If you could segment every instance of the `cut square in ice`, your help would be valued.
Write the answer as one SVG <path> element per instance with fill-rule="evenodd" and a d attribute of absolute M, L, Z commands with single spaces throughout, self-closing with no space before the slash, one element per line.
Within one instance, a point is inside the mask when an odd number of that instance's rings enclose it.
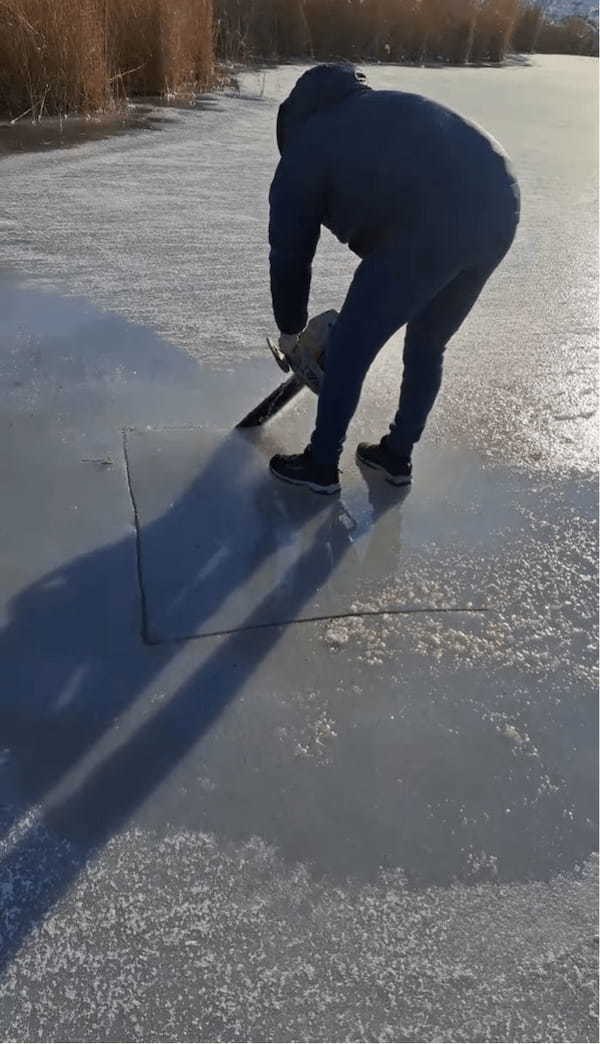
<path fill-rule="evenodd" d="M 267 459 L 276 448 L 264 434 L 225 433 L 189 428 L 130 431 L 126 436 L 129 476 L 136 509 L 146 639 L 152 643 L 320 618 L 373 613 L 485 608 L 484 581 L 481 556 L 476 570 L 463 565 L 484 531 L 488 545 L 493 534 L 480 516 L 482 507 L 498 521 L 497 505 L 474 505 L 472 488 L 465 503 L 465 483 L 472 484 L 473 462 L 440 454 L 424 456 L 418 467 L 418 491 L 397 490 L 375 473 L 367 481 L 354 465 L 344 466 L 342 497 L 324 497 L 284 484 L 270 476 Z"/>

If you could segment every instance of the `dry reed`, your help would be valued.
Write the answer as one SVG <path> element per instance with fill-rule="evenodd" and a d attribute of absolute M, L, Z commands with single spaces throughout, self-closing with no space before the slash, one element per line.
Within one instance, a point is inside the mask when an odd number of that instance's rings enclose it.
<path fill-rule="evenodd" d="M 39 117 L 45 113 L 89 112 L 114 107 L 120 95 L 127 93 L 165 94 L 187 87 L 204 87 L 212 82 L 214 59 L 212 0 L 107 0 L 0 0 L 0 110 L 14 119 L 26 114 Z"/>
<path fill-rule="evenodd" d="M 598 28 L 580 19 L 568 19 L 558 24 L 546 21 L 542 8 L 529 0 L 216 0 L 218 56 L 229 61 L 280 60 L 299 58 L 422 62 L 439 61 L 456 64 L 502 62 L 511 48 L 527 51 L 552 49 L 572 53 L 597 53 Z"/>
<path fill-rule="evenodd" d="M 0 111 L 12 118 L 75 111 L 91 112 L 115 106 L 124 96 L 170 94 L 186 88 L 204 88 L 214 81 L 215 55 L 228 62 L 293 59 L 465 63 L 501 63 L 511 47 L 521 52 L 542 51 L 582 54 L 598 54 L 598 27 L 583 18 L 571 17 L 559 23 L 548 22 L 540 5 L 532 0 L 0 0 Z"/>

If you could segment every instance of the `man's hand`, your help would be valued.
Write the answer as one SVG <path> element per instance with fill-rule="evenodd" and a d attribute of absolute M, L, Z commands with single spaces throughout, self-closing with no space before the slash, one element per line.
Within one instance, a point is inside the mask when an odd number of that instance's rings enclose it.
<path fill-rule="evenodd" d="M 291 368 L 307 385 L 314 392 L 318 395 L 323 379 L 323 360 L 331 330 L 337 318 L 337 311 L 331 310 L 314 317 L 300 334 L 280 334 L 278 344 L 280 351 L 289 362 Z"/>
<path fill-rule="evenodd" d="M 292 357 L 298 345 L 300 334 L 289 334 L 281 333 L 279 337 L 278 345 L 281 351 L 288 359 Z"/>

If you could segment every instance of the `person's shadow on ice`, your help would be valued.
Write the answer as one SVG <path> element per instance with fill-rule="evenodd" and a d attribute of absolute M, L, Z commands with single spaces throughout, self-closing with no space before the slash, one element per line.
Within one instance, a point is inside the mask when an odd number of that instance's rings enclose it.
<path fill-rule="evenodd" d="M 82 556 L 37 581 L 15 598 L 0 638 L 0 658 L 5 682 L 0 700 L 0 725 L 15 788 L 15 809 L 5 806 L 2 828 L 9 840 L 0 869 L 0 880 L 11 881 L 14 914 L 5 937 L 4 960 L 8 959 L 33 927 L 69 887 L 87 861 L 116 833 L 206 732 L 280 640 L 286 625 L 264 626 L 265 619 L 281 619 L 283 590 L 287 621 L 296 619 L 314 592 L 327 583 L 353 543 L 353 524 L 337 498 L 321 497 L 280 484 L 273 490 L 274 479 L 266 472 L 249 494 L 258 499 L 276 497 L 280 510 L 280 540 L 298 541 L 308 526 L 315 526 L 313 536 L 288 571 L 279 576 L 235 631 L 222 637 L 191 676 L 152 714 L 145 716 L 128 740 L 105 756 L 80 783 L 64 788 L 65 780 L 167 666 L 181 647 L 177 642 L 149 645 L 132 640 L 132 631 L 140 632 L 140 605 L 136 579 L 136 535 Z M 199 503 L 212 503 L 220 494 L 219 477 L 230 450 L 230 438 L 223 441 L 191 486 L 171 509 L 148 526 L 144 535 L 157 548 L 170 548 L 181 526 L 188 527 Z M 271 556 L 275 545 L 265 529 L 242 559 L 228 554 L 210 573 L 195 619 L 196 629 Z M 370 484 L 371 525 L 407 495 L 378 481 Z M 48 828 L 75 843 L 57 848 L 50 863 L 44 840 Z M 24 868 L 42 863 L 45 870 L 33 889 Z M 194 563 L 199 572 L 215 555 L 210 544 Z M 28 828 L 26 812 L 36 808 L 37 815 Z M 241 508 L 238 489 L 229 493 Z"/>

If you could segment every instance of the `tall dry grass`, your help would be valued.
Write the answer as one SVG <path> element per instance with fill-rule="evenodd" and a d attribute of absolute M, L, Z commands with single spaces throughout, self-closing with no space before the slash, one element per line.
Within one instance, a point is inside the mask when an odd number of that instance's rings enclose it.
<path fill-rule="evenodd" d="M 572 53 L 594 53 L 593 27 L 573 26 L 573 18 L 558 25 L 548 22 L 541 7 L 530 0 L 216 0 L 217 32 L 217 53 L 224 59 L 241 62 L 256 59 L 276 60 L 304 57 L 320 60 L 337 59 L 421 62 L 438 61 L 460 64 L 467 62 L 501 62 L 514 45 L 520 50 L 546 49 L 563 50 Z"/>
<path fill-rule="evenodd" d="M 306 14 L 304 0 L 216 0 L 216 46 L 219 57 L 227 61 L 238 62 L 249 61 L 256 58 L 271 59 L 293 56 L 297 57 L 312 54 L 312 41 Z"/>
<path fill-rule="evenodd" d="M 363 60 L 367 59 L 418 62 L 437 59 L 457 63 L 468 61 L 475 47 L 478 55 L 497 54 L 510 34 L 520 0 L 216 0 L 218 53 L 225 58 L 242 61 L 254 58 L 289 58 L 307 54 L 319 60 L 337 58 Z"/>
<path fill-rule="evenodd" d="M 540 30 L 537 37 L 535 49 L 540 53 L 557 53 L 599 56 L 599 39 L 598 26 L 590 20 L 576 16 L 572 16 L 557 24 L 543 20 Z"/>
<path fill-rule="evenodd" d="M 110 95 L 104 55 L 102 14 L 95 0 L 0 0 L 0 107 L 12 117 L 27 110 L 36 116 L 45 112 L 100 108 L 106 104 Z"/>
<path fill-rule="evenodd" d="M 190 86 L 203 87 L 212 83 L 215 57 L 234 62 L 299 58 L 392 61 L 419 63 L 437 61 L 459 64 L 470 62 L 502 62 L 511 46 L 520 51 L 549 51 L 580 54 L 598 54 L 598 27 L 576 16 L 557 24 L 547 20 L 537 0 L 0 0 L 0 111 L 12 117 L 108 109 L 128 94 L 168 94 Z"/>
<path fill-rule="evenodd" d="M 205 86 L 211 82 L 214 65 L 214 49 L 212 0 L 44 0 L 0 0 L 0 110 L 12 118 L 28 113 L 38 117 L 44 114 L 105 109 L 115 105 L 120 95 L 133 93 L 162 94 L 190 86 Z"/>
<path fill-rule="evenodd" d="M 533 0 L 528 0 L 521 4 L 512 38 L 512 45 L 515 50 L 522 53 L 559 53 L 592 56 L 599 56 L 599 35 L 598 24 L 589 19 L 578 16 L 567 17 L 557 22 L 546 18 L 542 4 Z"/>
<path fill-rule="evenodd" d="M 509 49 L 521 5 L 521 0 L 480 0 L 472 48 L 469 56 L 471 61 L 488 61 L 494 63 L 499 63 L 504 59 Z"/>
<path fill-rule="evenodd" d="M 212 0 L 96 0 L 105 6 L 107 31 L 107 58 L 113 83 L 118 82 L 128 94 L 158 94 L 171 93 L 192 85 L 207 86 L 211 81 L 214 69 L 214 49 Z"/>

